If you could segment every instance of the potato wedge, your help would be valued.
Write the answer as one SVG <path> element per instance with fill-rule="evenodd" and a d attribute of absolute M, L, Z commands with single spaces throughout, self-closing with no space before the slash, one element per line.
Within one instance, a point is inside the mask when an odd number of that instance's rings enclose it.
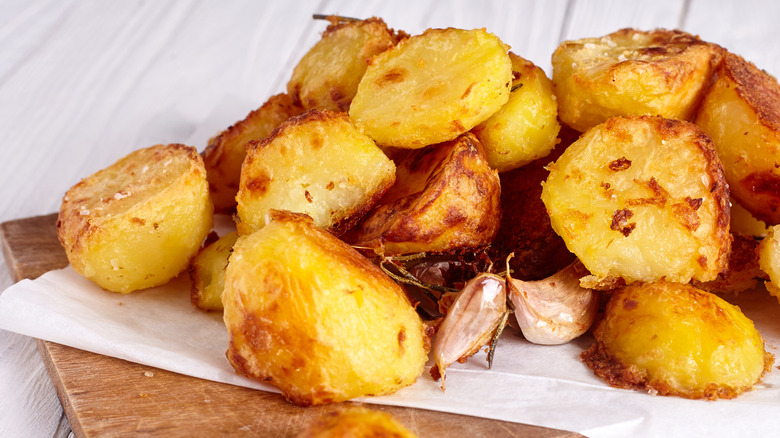
<path fill-rule="evenodd" d="M 351 234 L 348 239 L 359 246 L 368 247 L 386 255 L 395 255 L 422 252 L 442 253 L 447 252 L 461 252 L 486 246 L 491 242 L 499 227 L 501 215 L 500 202 L 500 183 L 497 172 L 488 165 L 481 145 L 473 134 L 467 133 L 455 140 L 419 150 L 409 150 L 397 157 L 397 184 L 393 186 Z"/>
<path fill-rule="evenodd" d="M 224 274 L 230 254 L 238 236 L 236 232 L 231 232 L 204 246 L 192 260 L 190 264 L 189 271 L 191 282 L 191 302 L 198 309 L 204 311 L 223 311 L 221 297 L 224 287 Z"/>
<path fill-rule="evenodd" d="M 389 394 L 413 383 L 422 372 L 427 359 L 426 335 L 424 327 L 403 289 L 367 259 L 331 234 L 317 227 L 305 215 L 274 211 L 270 223 L 255 233 L 239 237 L 226 269 L 223 297 L 224 319 L 230 338 L 227 357 L 237 373 L 276 385 L 289 401 L 306 406 L 343 401 L 361 396 Z"/>
<path fill-rule="evenodd" d="M 380 438 L 416 438 L 415 434 L 401 424 L 398 420 L 388 413 L 363 407 L 354 407 L 328 412 L 320 416 L 297 435 L 297 438 L 344 438 L 348 437 L 359 438 L 367 438 L 371 437 Z"/>
<path fill-rule="evenodd" d="M 475 127 L 473 131 L 484 147 L 489 164 L 501 173 L 522 166 L 547 155 L 555 147 L 560 126 L 557 117 L 557 100 L 552 88 L 552 83 L 543 70 L 532 63 L 510 52 L 514 77 L 511 94 L 507 103 L 488 119 Z"/>
<path fill-rule="evenodd" d="M 550 174 L 544 184 L 541 197 L 550 215 L 552 227 L 593 275 L 587 280 L 589 288 L 607 288 L 636 281 L 650 282 L 662 279 L 684 283 L 691 280 L 710 281 L 726 268 L 730 248 L 728 187 L 723 176 L 723 170 L 709 138 L 692 123 L 650 116 L 614 117 L 587 132 L 565 150 L 558 160 L 549 166 Z"/>
<path fill-rule="evenodd" d="M 658 115 L 668 118 L 691 120 L 695 110 L 710 82 L 715 66 L 719 61 L 722 49 L 716 45 L 704 42 L 697 37 L 678 30 L 666 30 L 642 31 L 634 29 L 623 29 L 600 38 L 589 38 L 563 42 L 552 55 L 554 89 L 558 99 L 559 120 L 581 133 L 613 116 L 634 115 Z"/>
<path fill-rule="evenodd" d="M 262 141 L 254 141 L 249 144 L 241 173 L 240 187 L 237 195 L 238 231 L 240 235 L 248 234 L 264 226 L 267 220 L 266 216 L 272 208 L 304 213 L 312 217 L 316 225 L 340 234 L 351 227 L 393 183 L 395 178 L 395 165 L 371 139 L 358 131 L 345 114 L 322 110 L 310 110 L 290 119 Z"/>
<path fill-rule="evenodd" d="M 209 196 L 204 165 L 195 148 L 177 144 L 153 146 L 135 151 L 74 185 L 65 195 L 60 210 L 57 225 L 58 237 L 74 270 L 109 291 L 124 293 L 164 284 L 187 268 L 191 257 L 196 253 L 213 224 L 213 207 Z"/>
<path fill-rule="evenodd" d="M 321 39 L 303 56 L 293 70 L 292 76 L 287 85 L 287 92 L 296 104 L 306 109 L 323 109 L 346 112 L 356 92 L 360 81 L 367 67 L 369 59 L 395 45 L 402 36 L 397 34 L 378 18 L 354 21 L 339 21 L 337 17 L 331 17 L 331 23 L 322 35 Z"/>
<path fill-rule="evenodd" d="M 615 387 L 642 389 L 654 394 L 706 399 L 733 398 L 751 389 L 772 366 L 774 359 L 764 348 L 764 341 L 751 320 L 744 315 L 739 308 L 712 294 L 689 285 L 662 282 L 630 285 L 613 293 L 602 320 L 594 332 L 596 343 L 582 354 L 583 361 L 599 376 Z"/>
<path fill-rule="evenodd" d="M 719 68 L 716 82 L 708 92 L 695 121 L 711 137 L 723 164 L 732 195 L 737 201 L 757 218 L 771 225 L 780 223 L 780 86 L 776 79 L 737 55 L 727 53 Z"/>
<path fill-rule="evenodd" d="M 454 139 L 485 120 L 501 108 L 508 101 L 512 79 L 512 69 L 506 46 L 495 36 L 482 29 L 467 30 L 449 28 L 427 30 L 423 34 L 410 37 L 372 59 L 359 85 L 349 111 L 350 116 L 358 127 L 380 145 L 413 149 Z"/>
<path fill-rule="evenodd" d="M 235 211 L 236 205 L 235 197 L 239 186 L 241 166 L 246 154 L 245 146 L 249 141 L 266 137 L 275 128 L 284 121 L 293 116 L 302 113 L 303 109 L 293 103 L 291 98 L 285 94 L 277 94 L 268 99 L 261 107 L 251 112 L 242 120 L 229 127 L 211 140 L 202 154 L 207 173 L 210 193 L 215 207 L 215 211 L 222 213 L 230 213 Z"/>

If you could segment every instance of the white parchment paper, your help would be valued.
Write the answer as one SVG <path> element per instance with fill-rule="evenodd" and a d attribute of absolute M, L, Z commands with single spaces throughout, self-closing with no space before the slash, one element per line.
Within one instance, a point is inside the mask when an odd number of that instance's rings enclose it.
<path fill-rule="evenodd" d="M 733 400 L 699 401 L 649 395 L 643 392 L 613 389 L 597 378 L 579 359 L 579 355 L 593 340 L 587 336 L 563 346 L 533 346 L 509 329 L 503 334 L 492 369 L 488 371 L 484 353 L 477 354 L 465 364 L 456 364 L 447 370 L 447 389 L 444 393 L 426 372 L 413 385 L 389 396 L 362 399 L 367 403 L 399 405 L 451 412 L 575 431 L 594 437 L 653 436 L 776 436 L 780 427 L 780 370 L 775 366 L 756 389 Z M 209 380 L 273 391 L 272 387 L 236 375 L 224 356 L 228 339 L 220 313 L 201 313 L 190 304 L 188 279 L 181 277 L 164 286 L 124 295 L 104 291 L 69 268 L 50 272 L 35 280 L 24 280 L 7 289 L 0 297 L 0 328 L 37 338 Z M 780 345 L 780 304 L 763 290 L 743 294 L 733 299 L 756 324 L 767 342 L 769 351 L 777 355 L 776 345 Z"/>

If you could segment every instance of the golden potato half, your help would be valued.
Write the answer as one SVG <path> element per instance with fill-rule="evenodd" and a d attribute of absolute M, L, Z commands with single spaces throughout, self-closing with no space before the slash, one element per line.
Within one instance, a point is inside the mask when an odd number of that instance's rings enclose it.
<path fill-rule="evenodd" d="M 395 181 L 395 165 L 371 139 L 357 130 L 346 114 L 322 110 L 310 110 L 285 122 L 264 139 L 250 143 L 242 168 L 239 191 L 237 195 L 238 231 L 240 235 L 252 233 L 266 224 L 268 212 L 273 208 L 309 214 L 317 226 L 327 228 L 339 234 L 348 229 L 370 208 Z"/>
<path fill-rule="evenodd" d="M 717 72 L 717 79 L 703 101 L 696 120 L 697 124 L 711 136 L 724 167 L 732 196 L 757 218 L 771 225 L 780 223 L 780 85 L 775 78 L 738 56 L 730 53 L 725 56 Z"/>
<path fill-rule="evenodd" d="M 739 309 L 713 294 L 682 284 L 661 282 L 628 286 L 613 293 L 602 320 L 594 332 L 596 343 L 581 355 L 584 362 L 611 385 L 622 388 L 643 388 L 652 394 L 673 395 L 688 398 L 733 398 L 745 391 L 750 390 L 771 367 L 774 361 L 773 356 L 765 351 L 763 339 L 750 320 Z"/>
<path fill-rule="evenodd" d="M 553 229 L 562 237 L 570 251 L 576 255 L 593 275 L 588 280 L 588 288 L 599 288 L 639 281 L 651 282 L 661 279 L 686 283 L 692 279 L 703 281 L 714 280 L 726 267 L 730 246 L 728 189 L 720 162 L 708 137 L 692 123 L 649 116 L 614 117 L 591 129 L 565 150 L 559 159 L 549 166 L 550 174 L 544 184 L 541 197 L 549 213 Z"/>
<path fill-rule="evenodd" d="M 57 223 L 58 237 L 74 270 L 110 291 L 125 293 L 166 283 L 185 269 L 212 227 L 213 219 L 213 207 L 209 196 L 204 165 L 195 148 L 177 144 L 153 146 L 133 152 L 110 166 L 80 181 L 65 194 Z"/>
<path fill-rule="evenodd" d="M 356 125 L 380 145 L 404 148 L 418 148 L 454 139 L 485 120 L 501 108 L 508 101 L 512 79 L 512 68 L 506 46 L 494 35 L 482 29 L 466 30 L 449 28 L 445 29 L 429 29 L 422 34 L 408 38 L 372 59 L 360 83 L 349 112 Z"/>
<path fill-rule="evenodd" d="M 219 311 L 223 310 L 221 295 L 224 288 L 224 275 L 228 260 L 238 236 L 236 232 L 231 232 L 204 246 L 192 260 L 190 264 L 189 271 L 191 282 L 191 302 L 198 309 L 204 311 Z"/>
<path fill-rule="evenodd" d="M 555 147 L 560 126 L 557 117 L 557 101 L 552 89 L 552 83 L 543 70 L 532 63 L 510 52 L 514 78 L 512 89 L 508 102 L 497 112 L 472 130 L 484 146 L 489 164 L 501 173 L 525 165 L 536 159 L 546 156 Z"/>
<path fill-rule="evenodd" d="M 780 224 L 770 227 L 765 238 L 759 243 L 757 251 L 759 258 L 758 262 L 761 270 L 768 276 L 768 281 L 765 282 L 766 289 L 780 301 Z"/>
<path fill-rule="evenodd" d="M 230 338 L 227 358 L 238 373 L 267 382 L 278 387 L 286 398 L 299 405 L 314 405 L 342 401 L 362 396 L 388 394 L 413 383 L 422 372 L 427 359 L 426 334 L 421 320 L 401 287 L 363 256 L 331 234 L 313 225 L 309 217 L 299 214 L 274 212 L 270 223 L 255 233 L 239 238 L 228 263 L 223 294 L 224 318 Z"/>
<path fill-rule="evenodd" d="M 363 407 L 354 407 L 325 413 L 319 417 L 298 434 L 297 438 L 382 438 L 416 438 L 415 434 L 405 427 L 389 413 L 370 409 Z"/>
<path fill-rule="evenodd" d="M 278 94 L 270 98 L 259 108 L 251 112 L 242 120 L 231 126 L 212 139 L 202 154 L 207 173 L 211 197 L 217 212 L 228 213 L 235 211 L 236 205 L 235 197 L 238 191 L 240 178 L 241 166 L 246 155 L 245 147 L 249 141 L 266 137 L 275 128 L 284 121 L 293 116 L 302 113 L 303 109 L 293 104 L 292 100 L 287 94 Z"/>
<path fill-rule="evenodd" d="M 287 85 L 287 91 L 295 103 L 306 109 L 318 108 L 346 112 L 356 92 L 360 81 L 367 67 L 370 58 L 397 44 L 399 37 L 380 19 L 376 18 L 354 21 L 339 21 L 335 16 L 319 41 L 302 57 L 294 69 L 290 80 Z"/>
<path fill-rule="evenodd" d="M 467 133 L 452 141 L 422 149 L 405 151 L 396 157 L 397 165 L 396 183 L 352 232 L 349 240 L 360 246 L 372 248 L 386 255 L 395 255 L 422 252 L 458 252 L 483 247 L 489 244 L 497 232 L 501 219 L 500 197 L 501 189 L 497 172 L 489 166 L 480 143 L 473 134 Z"/>
<path fill-rule="evenodd" d="M 715 45 L 701 41 L 698 37 L 676 30 L 641 31 L 633 29 L 623 29 L 600 38 L 589 38 L 563 42 L 552 55 L 554 88 L 558 99 L 558 115 L 562 122 L 579 131 L 583 132 L 613 116 L 646 114 L 686 120 L 690 120 L 709 83 L 722 49 Z"/>

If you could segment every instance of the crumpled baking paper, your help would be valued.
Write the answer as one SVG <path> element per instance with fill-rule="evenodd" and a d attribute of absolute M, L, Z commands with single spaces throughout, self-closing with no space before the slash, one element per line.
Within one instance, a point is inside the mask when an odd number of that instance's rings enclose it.
<path fill-rule="evenodd" d="M 488 369 L 485 352 L 480 352 L 464 364 L 455 364 L 447 370 L 446 392 L 425 372 L 413 385 L 388 396 L 363 398 L 363 402 L 429 409 L 575 431 L 590 437 L 725 436 L 776 436 L 780 427 L 780 372 L 775 364 L 756 389 L 733 400 L 703 401 L 651 395 L 643 392 L 611 388 L 593 374 L 579 359 L 579 354 L 593 342 L 589 335 L 562 346 L 542 346 L 530 344 L 511 329 L 506 329 L 500 341 L 492 369 Z M 106 292 L 68 268 L 50 272 L 35 280 L 24 280 L 7 289 L 0 297 L 0 328 L 37 338 L 200 378 L 275 392 L 275 388 L 237 375 L 224 357 L 229 338 L 219 313 L 202 313 L 190 304 L 188 279 L 183 275 L 164 286 L 124 295 Z M 753 320 L 765 339 L 770 352 L 778 356 L 776 346 L 780 345 L 780 304 L 762 289 L 743 293 L 731 299 Z"/>

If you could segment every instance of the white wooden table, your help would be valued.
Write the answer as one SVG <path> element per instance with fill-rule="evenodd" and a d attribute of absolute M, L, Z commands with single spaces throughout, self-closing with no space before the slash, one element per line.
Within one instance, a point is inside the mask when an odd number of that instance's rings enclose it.
<path fill-rule="evenodd" d="M 513 51 L 551 72 L 550 55 L 561 40 L 602 35 L 624 27 L 683 29 L 737 52 L 775 76 L 780 76 L 780 3 L 767 0 L 687 0 L 599 1 L 595 0 L 453 1 L 396 0 L 391 2 L 358 0 L 256 1 L 220 0 L 195 2 L 184 0 L 137 1 L 1 0 L 0 9 L 0 222 L 57 211 L 64 191 L 85 176 L 113 162 L 135 149 L 159 143 L 185 142 L 202 149 L 210 136 L 241 118 L 271 95 L 283 90 L 295 61 L 316 41 L 326 24 L 311 19 L 312 13 L 332 13 L 356 17 L 380 16 L 392 27 L 414 34 L 430 27 L 487 28 L 511 46 Z M 32 340 L 5 331 L 0 336 L 0 437 L 68 436 L 69 430 L 61 408 Z M 13 282 L 4 263 L 0 263 L 0 291 Z"/>

